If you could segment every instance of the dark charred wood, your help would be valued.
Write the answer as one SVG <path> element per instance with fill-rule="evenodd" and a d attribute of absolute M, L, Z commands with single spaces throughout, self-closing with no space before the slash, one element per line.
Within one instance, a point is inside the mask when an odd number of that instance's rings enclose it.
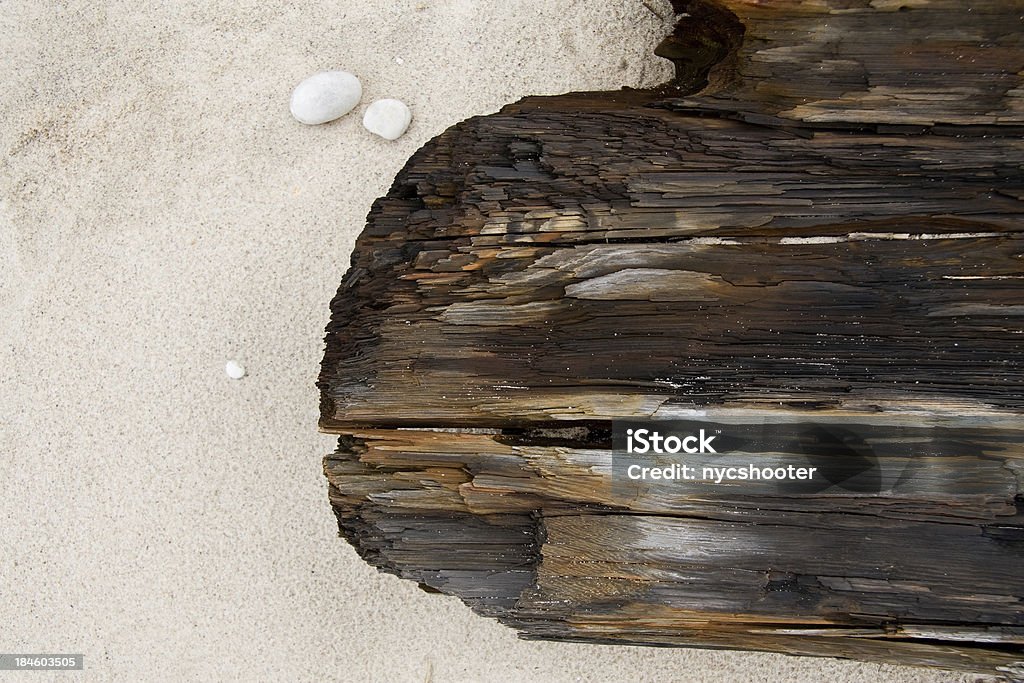
<path fill-rule="evenodd" d="M 1024 6 L 1004 0 L 960 4 L 943 0 L 760 1 L 675 2 L 681 23 L 657 51 L 677 64 L 677 78 L 660 88 L 531 98 L 454 126 L 417 152 L 372 210 L 332 309 L 320 379 L 322 430 L 341 435 L 337 452 L 324 460 L 331 500 L 343 534 L 370 564 L 462 600 L 533 638 L 762 650 L 922 665 L 1021 677 L 1024 665 L 1024 93 Z M 910 472 L 892 490 L 762 494 L 738 487 L 678 486 L 624 498 L 611 485 L 612 420 L 690 416 L 725 422 L 746 419 L 924 430 L 954 446 L 925 458 L 879 453 L 879 461 Z"/>

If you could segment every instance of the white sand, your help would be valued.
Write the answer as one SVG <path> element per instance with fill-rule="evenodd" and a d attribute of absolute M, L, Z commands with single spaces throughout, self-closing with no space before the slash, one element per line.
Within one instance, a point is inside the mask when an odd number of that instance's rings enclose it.
<path fill-rule="evenodd" d="M 754 654 L 530 643 L 449 598 L 421 593 L 412 583 L 376 573 L 337 537 L 320 465 L 333 440 L 318 434 L 316 378 L 328 308 L 368 209 L 415 148 L 453 123 L 529 94 L 657 83 L 667 75 L 666 64 L 647 54 L 665 27 L 639 0 L 389 2 L 384 0 L 295 3 L 278 0 L 100 0 L 5 0 L 0 17 L 0 438 L 0 652 L 66 652 L 86 654 L 85 674 L 56 674 L 53 680 L 706 681 L 948 681 L 960 678 L 900 668 Z M 293 85 L 316 70 L 349 69 L 364 81 L 364 103 L 342 120 L 320 127 L 301 126 L 288 113 Z M 368 134 L 360 125 L 362 107 L 380 97 L 399 97 L 416 115 L 408 135 L 392 144 Z M 223 369 L 230 358 L 246 365 L 247 377 L 229 381 Z M 48 680 L 45 674 L 0 674 L 0 680 Z"/>

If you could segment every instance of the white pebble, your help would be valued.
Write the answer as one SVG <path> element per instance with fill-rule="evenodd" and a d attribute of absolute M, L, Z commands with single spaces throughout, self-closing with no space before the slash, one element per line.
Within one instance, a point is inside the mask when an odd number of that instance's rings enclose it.
<path fill-rule="evenodd" d="M 228 377 L 232 379 L 240 379 L 244 377 L 246 373 L 244 366 L 233 360 L 226 362 L 225 371 Z"/>
<path fill-rule="evenodd" d="M 290 104 L 291 113 L 299 122 L 310 125 L 322 124 L 336 119 L 348 113 L 359 103 L 362 95 L 361 85 L 357 77 L 345 71 L 324 71 L 312 75 L 298 84 L 292 94 Z"/>
<path fill-rule="evenodd" d="M 367 109 L 363 118 L 363 124 L 366 129 L 375 134 L 388 140 L 395 140 L 407 131 L 412 118 L 411 110 L 401 101 L 394 99 L 381 99 L 372 103 Z"/>

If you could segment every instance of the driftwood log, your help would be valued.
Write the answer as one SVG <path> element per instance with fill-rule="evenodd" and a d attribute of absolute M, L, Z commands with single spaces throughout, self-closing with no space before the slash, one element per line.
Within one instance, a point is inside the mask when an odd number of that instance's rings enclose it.
<path fill-rule="evenodd" d="M 1018 0 L 678 0 L 679 24 L 656 52 L 676 62 L 676 78 L 659 89 L 535 96 L 454 126 L 419 150 L 372 209 L 332 308 L 320 378 L 322 430 L 340 435 L 338 450 L 324 460 L 331 502 L 344 537 L 373 565 L 460 599 L 531 638 L 761 650 L 932 666 L 1019 678 L 1024 668 L 1024 414 L 1024 5 Z M 875 455 L 903 473 L 893 485 L 765 492 L 743 487 L 679 483 L 623 497 L 612 484 L 612 422 L 629 418 L 694 418 L 717 424 L 810 422 L 926 433 L 939 448 L 900 455 L 881 446 Z"/>

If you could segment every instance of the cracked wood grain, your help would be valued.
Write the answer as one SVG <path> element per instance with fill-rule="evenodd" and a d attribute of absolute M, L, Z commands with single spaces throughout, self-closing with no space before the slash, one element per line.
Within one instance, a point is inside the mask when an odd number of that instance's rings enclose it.
<path fill-rule="evenodd" d="M 530 98 L 454 126 L 419 150 L 372 209 L 332 308 L 321 375 L 321 429 L 339 435 L 339 448 L 323 463 L 341 532 L 371 564 L 463 601 L 532 638 L 777 651 L 978 671 L 1019 680 L 1024 667 L 1024 301 L 1023 6 L 1002 0 L 963 4 L 941 0 L 724 0 L 718 3 L 679 0 L 677 27 L 657 51 L 677 64 L 676 79 L 659 88 Z M 960 446 L 926 457 L 878 456 L 908 473 L 892 491 L 767 494 L 735 485 L 710 488 L 683 484 L 624 497 L 611 485 L 611 421 L 626 418 L 693 417 L 711 420 L 764 420 L 923 430 Z M 798 454 L 779 451 L 763 460 L 783 463 Z"/>

